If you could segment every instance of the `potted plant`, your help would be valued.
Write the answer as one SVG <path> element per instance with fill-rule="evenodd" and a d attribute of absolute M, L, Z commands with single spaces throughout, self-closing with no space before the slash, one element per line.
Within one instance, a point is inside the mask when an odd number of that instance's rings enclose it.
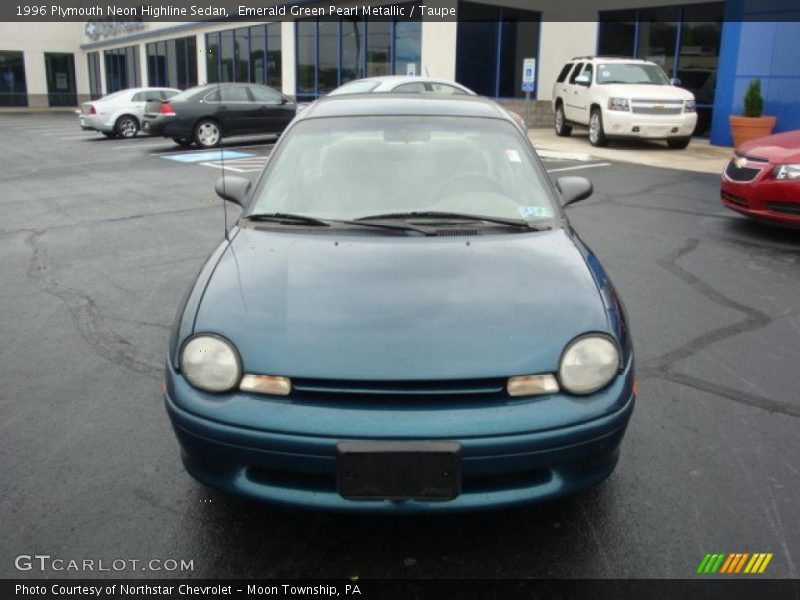
<path fill-rule="evenodd" d="M 749 84 L 744 97 L 744 109 L 742 115 L 730 115 L 729 120 L 734 146 L 738 147 L 748 141 L 770 135 L 776 123 L 776 116 L 763 116 L 763 99 L 761 93 L 761 84 L 760 79 L 754 79 Z"/>

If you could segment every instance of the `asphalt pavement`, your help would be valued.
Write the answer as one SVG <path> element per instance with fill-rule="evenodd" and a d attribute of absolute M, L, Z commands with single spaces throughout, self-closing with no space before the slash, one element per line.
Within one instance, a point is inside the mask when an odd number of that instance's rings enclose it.
<path fill-rule="evenodd" d="M 637 355 L 641 391 L 616 472 L 605 483 L 576 497 L 515 510 L 436 517 L 371 517 L 316 513 L 253 503 L 207 490 L 184 472 L 160 392 L 167 335 L 180 300 L 223 233 L 222 205 L 213 192 L 220 171 L 254 178 L 270 151 L 269 139 L 231 142 L 223 165 L 217 156 L 182 150 L 161 139 L 112 140 L 79 130 L 74 115 L 0 115 L 0 383 L 0 456 L 2 461 L 0 577 L 85 576 L 83 572 L 18 571 L 13 564 L 18 555 L 45 554 L 65 559 L 192 560 L 192 572 L 142 571 L 140 566 L 94 576 L 287 577 L 642 577 L 691 578 L 706 552 L 774 552 L 765 577 L 797 577 L 800 566 L 800 370 L 800 232 L 755 224 L 721 207 L 717 175 L 592 160 L 546 159 L 551 174 L 587 175 L 595 182 L 595 196 L 568 209 L 573 225 L 606 266 L 628 309 Z"/>

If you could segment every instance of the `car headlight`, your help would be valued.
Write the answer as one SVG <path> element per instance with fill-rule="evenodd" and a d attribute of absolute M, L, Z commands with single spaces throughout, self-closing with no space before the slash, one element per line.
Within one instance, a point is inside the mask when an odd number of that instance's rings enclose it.
<path fill-rule="evenodd" d="M 615 97 L 611 97 L 608 101 L 608 109 L 618 111 L 629 111 L 629 101 L 625 98 Z"/>
<path fill-rule="evenodd" d="M 206 334 L 200 334 L 191 338 L 184 344 L 181 354 L 181 371 L 192 386 L 204 390 L 217 393 L 231 390 L 237 386 L 241 377 L 241 362 L 237 352 L 233 345 L 222 337 Z"/>
<path fill-rule="evenodd" d="M 775 167 L 773 174 L 774 179 L 783 180 L 796 180 L 800 179 L 800 164 L 783 164 Z"/>
<path fill-rule="evenodd" d="M 562 387 L 568 392 L 580 395 L 592 393 L 604 387 L 615 377 L 620 365 L 620 357 L 616 344 L 606 336 L 591 334 L 576 339 L 568 344 L 561 358 L 559 369 L 559 379 Z"/>
<path fill-rule="evenodd" d="M 689 100 L 685 100 L 684 103 L 684 112 L 687 113 L 692 113 L 696 112 L 696 101 L 693 99 Z"/>

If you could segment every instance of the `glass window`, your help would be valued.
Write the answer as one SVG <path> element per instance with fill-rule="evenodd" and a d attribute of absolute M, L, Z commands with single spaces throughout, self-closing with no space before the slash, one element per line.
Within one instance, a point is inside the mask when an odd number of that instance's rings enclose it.
<path fill-rule="evenodd" d="M 660 67 L 651 64 L 634 62 L 611 62 L 598 65 L 598 71 L 597 84 L 604 84 L 621 83 L 628 84 L 637 84 L 670 85 L 669 79 Z"/>
<path fill-rule="evenodd" d="M 261 103 L 279 104 L 282 103 L 283 98 L 281 94 L 270 88 L 261 86 L 251 86 L 249 89 L 255 101 Z"/>
<path fill-rule="evenodd" d="M 78 102 L 74 68 L 74 55 L 70 53 L 44 53 L 49 106 L 76 106 Z"/>
<path fill-rule="evenodd" d="M 305 97 L 313 97 L 317 94 L 316 75 L 316 32 L 317 24 L 315 20 L 297 20 L 296 25 L 297 80 L 296 85 L 298 98 Z"/>
<path fill-rule="evenodd" d="M 250 81 L 250 72 L 249 63 L 250 53 L 249 32 L 249 28 L 241 28 L 233 31 L 235 48 L 235 62 L 234 81 L 241 82 L 245 82 Z"/>
<path fill-rule="evenodd" d="M 392 73 L 402 75 L 422 75 L 421 64 L 421 21 L 399 21 L 395 24 L 394 43 L 394 69 Z M 415 15 L 420 14 L 415 10 Z"/>
<path fill-rule="evenodd" d="M 539 19 L 538 13 L 527 11 L 504 8 L 502 10 L 500 56 L 499 88 L 496 95 L 500 97 L 521 97 L 525 94 L 521 91 L 522 81 L 523 62 L 525 58 L 537 56 L 538 49 Z"/>
<path fill-rule="evenodd" d="M 206 52 L 207 72 L 208 82 L 220 82 L 220 69 L 219 65 L 220 55 L 220 42 L 219 33 L 211 33 L 206 35 Z"/>
<path fill-rule="evenodd" d="M 126 47 L 109 50 L 104 51 L 106 76 L 106 85 L 108 93 L 139 86 L 140 84 L 139 69 L 139 59 L 138 61 L 139 50 L 138 46 L 130 46 Z"/>
<path fill-rule="evenodd" d="M 280 23 L 239 28 L 206 35 L 206 41 L 208 56 L 208 82 L 247 82 L 263 84 L 267 83 L 281 88 L 281 48 Z"/>
<path fill-rule="evenodd" d="M 369 21 L 367 25 L 366 75 L 368 77 L 390 75 L 391 65 L 390 59 L 391 47 L 391 36 L 392 22 L 388 21 Z"/>
<path fill-rule="evenodd" d="M 593 67 L 591 63 L 587 63 L 584 68 L 582 75 L 585 80 L 586 80 L 590 85 L 593 79 Z"/>
<path fill-rule="evenodd" d="M 364 21 L 358 18 L 347 18 L 341 20 L 341 84 L 364 77 L 364 72 L 362 67 L 364 54 Z"/>
<path fill-rule="evenodd" d="M 444 83 L 432 82 L 430 85 L 433 93 L 441 95 L 467 95 L 467 93 L 462 89 L 452 85 Z"/>
<path fill-rule="evenodd" d="M 580 62 L 576 63 L 575 67 L 569 79 L 569 84 L 574 84 L 576 79 L 581 71 L 582 71 L 584 64 L 585 63 Z"/>
<path fill-rule="evenodd" d="M 252 101 L 245 86 L 228 86 L 224 87 L 221 87 L 220 92 L 221 102 L 250 102 Z"/>
<path fill-rule="evenodd" d="M 197 62 L 196 39 L 191 36 L 171 40 L 149 43 L 146 46 L 148 73 L 148 84 L 155 87 L 160 86 L 186 89 L 197 84 Z"/>
<path fill-rule="evenodd" d="M 670 77 L 674 76 L 675 57 L 678 25 L 680 11 L 680 7 L 665 7 L 667 8 L 644 9 L 639 11 L 639 32 L 637 56 L 660 65 Z"/>
<path fill-rule="evenodd" d="M 563 83 L 567 76 L 570 70 L 573 66 L 573 63 L 567 63 L 562 69 L 558 76 L 557 81 L 559 83 Z"/>
<path fill-rule="evenodd" d="M 394 88 L 391 92 L 398 93 L 424 93 L 427 91 L 425 85 L 421 82 L 413 82 L 400 85 Z"/>
<path fill-rule="evenodd" d="M 321 218 L 352 219 L 387 213 L 423 211 L 458 212 L 505 218 L 537 220 L 555 217 L 559 211 L 553 201 L 547 176 L 535 160 L 529 145 L 513 124 L 492 119 L 436 117 L 400 117 L 378 116 L 367 119 L 358 118 L 311 119 L 297 123 L 268 164 L 267 184 L 256 191 L 251 213 L 292 212 Z"/>
<path fill-rule="evenodd" d="M 89 74 L 90 100 L 94 100 L 102 97 L 102 87 L 100 67 L 100 60 L 99 53 L 95 51 L 87 53 L 87 63 Z"/>
<path fill-rule="evenodd" d="M 235 57 L 234 34 L 233 30 L 220 32 L 220 59 L 221 77 L 220 81 L 225 82 L 235 82 Z"/>
<path fill-rule="evenodd" d="M 338 21 L 320 20 L 318 26 L 318 93 L 324 94 L 334 89 L 338 86 L 339 76 L 339 29 L 340 25 Z"/>
<path fill-rule="evenodd" d="M 267 30 L 265 25 L 254 26 L 249 28 L 250 44 L 250 74 L 249 81 L 255 83 L 266 84 L 266 72 L 267 74 L 266 59 Z"/>
<path fill-rule="evenodd" d="M 282 60 L 281 37 L 281 23 L 273 23 L 267 25 L 267 77 L 266 84 L 274 88 L 282 89 Z"/>
<path fill-rule="evenodd" d="M 600 13 L 598 40 L 598 54 L 602 56 L 612 56 L 629 57 L 634 55 L 635 49 L 637 10 L 620 10 L 618 11 L 605 11 Z"/>

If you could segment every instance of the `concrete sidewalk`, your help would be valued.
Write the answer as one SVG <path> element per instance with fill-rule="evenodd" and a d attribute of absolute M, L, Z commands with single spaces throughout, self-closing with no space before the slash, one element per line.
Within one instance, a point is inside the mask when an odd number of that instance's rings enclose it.
<path fill-rule="evenodd" d="M 570 137 L 557 137 L 552 128 L 530 129 L 528 133 L 535 149 L 565 153 L 578 160 L 602 159 L 640 164 L 656 167 L 720 174 L 734 149 L 728 147 L 711 146 L 707 139 L 694 138 L 687 149 L 679 150 L 669 149 L 664 141 L 628 140 L 610 140 L 609 146 L 604 148 L 595 148 L 589 144 L 587 131 L 576 127 Z"/>

